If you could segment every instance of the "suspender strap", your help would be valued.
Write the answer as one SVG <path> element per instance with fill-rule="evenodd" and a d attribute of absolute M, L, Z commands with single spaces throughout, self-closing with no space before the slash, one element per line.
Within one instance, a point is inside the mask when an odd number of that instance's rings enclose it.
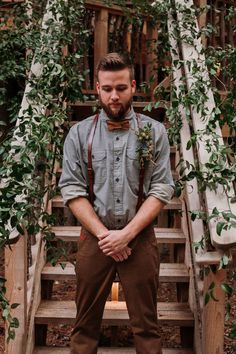
<path fill-rule="evenodd" d="M 138 199 L 136 207 L 136 212 L 137 212 L 142 204 L 144 197 L 143 189 L 144 185 L 144 181 L 145 171 L 143 164 L 140 169 L 139 178 L 139 186 L 138 195 Z M 139 130 L 141 127 L 141 119 L 139 114 L 136 114 L 137 123 Z"/>
<path fill-rule="evenodd" d="M 94 194 L 93 190 L 94 180 L 94 172 L 92 166 L 92 146 L 96 128 L 99 116 L 97 113 L 93 120 L 91 130 L 89 135 L 88 144 L 88 169 L 89 189 L 89 199 L 91 204 L 93 205 L 94 203 Z M 137 212 L 143 201 L 144 194 L 143 193 L 144 179 L 145 171 L 144 166 L 141 166 L 139 176 L 139 182 L 138 199 L 136 209 Z M 139 129 L 141 126 L 141 122 L 140 115 L 136 113 L 137 124 Z"/>
<path fill-rule="evenodd" d="M 93 205 L 94 203 L 94 194 L 93 190 L 94 180 L 94 174 L 92 166 L 92 146 L 96 128 L 99 116 L 99 114 L 96 114 L 93 120 L 91 130 L 89 135 L 88 144 L 88 170 L 89 188 L 89 199 L 91 204 Z"/>

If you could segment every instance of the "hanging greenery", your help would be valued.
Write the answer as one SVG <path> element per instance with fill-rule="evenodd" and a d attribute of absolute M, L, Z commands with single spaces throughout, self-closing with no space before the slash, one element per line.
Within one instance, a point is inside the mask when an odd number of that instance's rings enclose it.
<path fill-rule="evenodd" d="M 84 27 L 85 19 L 85 9 L 83 0 L 50 0 L 48 4 L 51 15 L 42 28 L 42 20 L 47 1 L 34 1 L 13 5 L 11 10 L 5 11 L 5 4 L 0 5 L 1 30 L 0 43 L 1 54 L 0 59 L 0 159 L 1 163 L 0 174 L 2 181 L 0 196 L 0 247 L 7 246 L 11 230 L 16 228 L 21 235 L 25 229 L 30 236 L 43 229 L 48 248 L 52 249 L 52 236 L 48 227 L 41 226 L 46 222 L 50 226 L 54 221 L 52 216 L 44 212 L 43 205 L 43 198 L 46 192 L 53 196 L 50 183 L 45 184 L 45 175 L 49 183 L 53 174 L 53 166 L 55 159 L 60 158 L 63 139 L 61 126 L 67 118 L 67 111 L 65 103 L 85 99 L 82 90 L 87 72 L 83 65 L 83 59 L 88 53 L 89 31 Z M 229 185 L 236 186 L 236 143 L 235 139 L 236 123 L 235 90 L 236 70 L 236 50 L 234 46 L 228 45 L 224 48 L 209 47 L 204 50 L 211 80 L 204 81 L 198 63 L 188 66 L 196 83 L 187 91 L 184 77 L 178 94 L 173 83 L 171 87 L 171 105 L 165 109 L 170 123 L 169 136 L 171 141 L 179 147 L 182 122 L 178 107 L 183 107 L 191 129 L 192 125 L 190 107 L 194 106 L 203 121 L 208 117 L 208 123 L 203 131 L 192 132 L 191 138 L 186 144 L 188 149 L 193 147 L 196 151 L 199 140 L 203 142 L 209 154 L 209 161 L 203 166 L 194 166 L 183 160 L 180 161 L 180 178 L 177 182 L 176 189 L 180 194 L 186 182 L 197 178 L 200 193 L 208 189 L 215 190 L 219 184 L 229 193 Z M 210 8 L 199 9 L 183 6 L 177 9 L 173 0 L 152 2 L 140 0 L 134 0 L 129 8 L 124 0 L 114 2 L 121 6 L 127 19 L 124 23 L 127 29 L 129 23 L 134 24 L 134 28 L 142 29 L 144 15 L 152 19 L 153 25 L 158 24 L 158 61 L 172 64 L 159 69 L 163 78 L 172 73 L 173 69 L 183 65 L 183 60 L 171 63 L 170 48 L 167 29 L 168 14 L 171 12 L 176 20 L 176 9 L 182 13 L 184 26 L 191 32 L 190 36 L 181 37 L 178 25 L 174 31 L 176 40 L 192 44 L 194 39 L 204 35 L 209 38 L 215 29 L 210 25 L 198 32 L 194 24 L 195 15 L 199 15 Z M 221 217 L 221 221 L 216 224 L 216 231 L 220 237 L 223 230 L 236 227 L 236 216 L 228 211 L 220 211 L 216 207 L 208 217 L 203 210 L 192 211 L 192 220 L 200 218 L 207 222 L 214 217 Z M 5 279 L 0 279 L 0 305 L 3 310 L 3 316 L 9 323 L 9 338 L 14 338 L 14 330 L 18 325 L 17 319 L 11 318 L 11 307 L 5 296 Z M 227 123 L 232 136 L 225 144 L 220 143 L 214 132 L 216 124 L 222 126 Z M 204 109 L 207 98 L 207 91 L 213 84 L 216 106 L 211 113 Z M 148 110 L 158 107 L 159 102 L 166 93 L 161 88 L 155 91 L 156 100 L 149 105 Z M 235 15 L 235 8 L 229 4 L 226 9 L 225 18 L 230 22 Z M 30 87 L 27 96 L 27 106 L 20 112 L 20 107 L 26 85 Z M 54 254 L 51 262 L 55 263 L 65 251 L 62 246 L 61 252 Z M 32 61 L 41 68 L 37 73 L 31 70 Z M 227 256 L 223 256 L 220 267 L 225 267 L 228 262 Z M 207 296 L 214 297 L 214 288 L 212 284 Z M 219 87 L 227 93 L 222 100 L 219 93 Z M 205 247 L 204 234 L 202 240 L 196 247 Z M 232 292 L 228 286 L 222 286 L 228 295 Z M 235 193 L 230 195 L 232 204 L 235 200 Z M 105 1 L 111 6 L 114 1 Z M 18 119 L 18 128 L 13 127 Z"/>
<path fill-rule="evenodd" d="M 50 0 L 47 4 L 47 11 L 50 16 L 42 21 L 42 17 L 45 12 L 45 2 L 30 2 L 13 6 L 12 10 L 5 12 L 3 5 L 1 9 L 1 29 L 0 46 L 2 50 L 1 60 L 0 83 L 0 105 L 6 115 L 1 123 L 6 129 L 2 129 L 0 156 L 2 163 L 0 170 L 1 180 L 0 203 L 0 247 L 7 246 L 13 229 L 16 229 L 19 234 L 24 234 L 26 229 L 27 234 L 31 236 L 42 230 L 50 248 L 52 237 L 47 228 L 43 226 L 47 220 L 48 225 L 53 222 L 53 218 L 44 211 L 43 198 L 46 192 L 52 194 L 50 180 L 53 175 L 53 165 L 56 158 L 60 157 L 63 139 L 60 127 L 66 118 L 67 114 L 65 103 L 83 99 L 82 87 L 84 80 L 84 72 L 80 70 L 80 63 L 87 50 L 86 40 L 88 32 L 83 28 L 84 14 L 84 6 L 83 1 L 56 1 Z M 8 323 L 8 339 L 14 338 L 15 334 L 14 328 L 18 327 L 18 321 L 10 316 L 11 309 L 18 304 L 10 305 L 5 296 L 5 280 L 1 279 L 2 285 L 0 291 L 0 305 L 3 311 L 3 316 Z M 10 85 L 17 85 L 17 94 L 11 96 Z M 55 255 L 59 258 L 66 251 L 60 247 L 60 252 Z M 13 131 L 9 130 L 17 118 L 17 126 Z M 22 96 L 26 87 L 28 91 Z M 45 184 L 45 176 L 49 182 Z M 65 54 L 65 48 L 70 49 Z M 20 110 L 20 103 L 23 98 L 22 104 Z"/>

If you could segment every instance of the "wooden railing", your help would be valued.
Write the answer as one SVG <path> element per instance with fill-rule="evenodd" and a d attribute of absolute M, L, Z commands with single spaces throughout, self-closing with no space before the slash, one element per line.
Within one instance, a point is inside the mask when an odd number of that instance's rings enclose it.
<path fill-rule="evenodd" d="M 96 67 L 99 61 L 106 53 L 110 52 L 119 51 L 125 53 L 129 53 L 133 59 L 136 73 L 136 78 L 138 85 L 144 82 L 149 83 L 153 89 L 158 81 L 156 66 L 157 64 L 157 54 L 155 49 L 157 45 L 157 41 L 158 35 L 157 26 L 153 26 L 151 20 L 145 17 L 139 25 L 128 21 L 123 9 L 121 7 L 114 5 L 111 7 L 98 0 L 94 1 L 86 0 L 85 4 L 87 11 L 87 16 L 86 27 L 90 34 L 90 39 L 93 44 L 92 49 L 84 59 L 84 67 L 89 68 L 90 72 L 86 81 L 86 90 L 94 90 L 96 87 Z M 153 79 L 150 83 L 151 76 Z M 140 86 L 138 91 L 141 91 Z"/>
<path fill-rule="evenodd" d="M 225 294 L 220 285 L 226 278 L 226 269 L 216 270 L 215 274 L 211 272 L 202 278 L 200 271 L 202 267 L 212 265 L 219 265 L 220 260 L 225 251 L 229 250 L 236 244 L 235 233 L 234 229 L 223 230 L 220 237 L 216 231 L 216 224 L 220 220 L 212 219 L 208 222 L 211 244 L 215 247 L 215 251 L 208 251 L 205 245 L 205 249 L 198 249 L 197 253 L 191 252 L 192 264 L 194 271 L 196 289 L 198 295 L 192 303 L 192 308 L 197 317 L 196 309 L 201 308 L 200 319 L 199 336 L 195 343 L 195 349 L 197 354 L 207 354 L 224 353 L 223 345 L 224 341 L 224 324 L 225 302 Z M 205 59 L 202 53 L 202 45 L 200 39 L 196 39 L 191 45 L 184 42 L 178 43 L 175 36 L 174 29 L 177 25 L 181 37 L 184 38 L 191 36 L 183 22 L 181 12 L 177 12 L 177 20 L 169 15 L 168 25 L 171 48 L 172 61 L 176 63 L 182 59 L 184 67 L 179 66 L 173 70 L 173 81 L 175 86 L 177 97 L 181 94 L 180 89 L 183 85 L 183 71 L 186 82 L 186 90 L 190 92 L 195 83 L 195 79 L 190 70 L 197 63 L 200 72 L 206 83 L 209 83 L 209 77 L 205 63 Z M 198 219 L 192 222 L 189 211 L 204 211 L 203 199 L 200 200 L 198 186 L 195 178 L 190 182 L 186 181 L 186 191 L 185 196 L 187 212 L 187 217 L 191 239 L 191 243 L 199 243 L 205 232 L 202 220 Z M 203 197 L 206 205 L 206 211 L 208 215 L 211 215 L 213 208 L 216 207 L 221 210 L 229 210 L 236 215 L 236 208 L 234 204 L 230 203 L 230 200 L 222 186 L 218 185 L 215 192 L 207 188 Z M 190 128 L 189 123 L 186 118 L 185 107 L 179 106 L 179 112 L 182 118 L 181 141 L 181 149 L 180 153 L 182 158 L 193 166 L 195 166 L 195 156 L 192 148 L 187 149 L 186 144 L 191 138 Z M 205 104 L 206 112 L 209 112 L 208 116 L 203 120 L 199 113 L 194 106 L 189 107 L 191 114 L 194 132 L 203 131 L 206 127 L 211 113 L 214 109 L 215 105 L 212 91 L 208 88 L 206 94 L 207 98 Z M 197 152 L 198 162 L 201 167 L 208 161 L 209 157 L 204 142 L 199 139 L 197 146 Z M 215 296 L 219 301 L 211 301 L 205 307 L 203 303 L 203 296 L 213 282 L 215 283 Z M 219 144 L 223 145 L 222 132 L 217 124 L 215 131 L 217 135 Z M 176 0 L 176 9 L 180 5 L 191 7 L 192 1 L 185 2 L 181 0 Z M 234 190 L 231 184 L 231 196 L 234 195 Z M 211 135 L 206 138 L 212 140 Z M 196 20 L 196 30 L 198 25 Z M 197 306 L 199 297 L 199 306 Z"/>
<path fill-rule="evenodd" d="M 16 330 L 16 339 L 5 343 L 6 354 L 21 354 L 26 353 L 26 338 L 30 328 L 32 329 L 30 333 L 33 338 L 33 329 L 29 325 L 29 315 L 32 310 L 32 304 L 36 287 L 39 287 L 41 269 L 44 263 L 44 244 L 41 232 L 36 235 L 33 244 L 28 236 L 26 230 L 24 230 L 24 235 L 20 235 L 16 229 L 11 229 L 9 225 L 10 232 L 9 243 L 11 243 L 11 248 L 6 248 L 5 255 L 5 276 L 7 280 L 7 292 L 6 296 L 11 303 L 18 303 L 19 305 L 16 309 L 12 309 L 12 315 L 19 319 L 20 326 Z M 30 105 L 35 112 L 40 112 L 40 114 L 46 114 L 47 107 L 43 106 L 39 106 L 29 99 L 29 95 L 33 87 L 28 83 L 25 89 L 17 122 L 11 144 L 12 147 L 9 153 L 9 160 L 21 161 L 21 157 L 20 153 L 16 153 L 16 148 L 19 147 L 22 149 L 27 145 L 27 137 L 30 133 L 30 124 L 32 124 L 32 119 L 28 121 L 25 131 L 24 139 L 20 138 L 20 125 L 23 120 L 24 123 L 24 117 L 28 118 L 26 113 Z M 50 36 L 50 29 L 47 23 L 49 19 L 58 23 L 57 19 L 49 12 L 49 6 L 53 6 L 51 0 L 46 7 L 46 11 L 42 23 L 42 30 Z M 32 75 L 36 78 L 40 77 L 44 66 L 33 59 L 30 72 L 30 76 Z M 17 199 L 25 203 L 28 197 L 27 190 L 24 194 L 17 196 Z M 46 193 L 42 206 L 42 211 L 46 211 L 48 206 L 48 197 Z M 1 187 L 7 186 L 8 179 L 1 179 Z M 57 46 L 57 43 L 48 42 L 49 47 Z M 29 157 L 33 163 L 35 158 L 34 154 Z M 27 251 L 30 247 L 30 258 Z M 43 50 L 45 50 L 45 44 L 43 44 Z"/>
<path fill-rule="evenodd" d="M 226 277 L 225 270 L 218 271 L 202 279 L 200 274 L 203 266 L 218 264 L 225 248 L 229 249 L 236 244 L 235 237 L 230 230 L 223 232 L 220 238 L 216 233 L 214 221 L 209 225 L 212 244 L 217 248 L 214 252 L 210 252 L 206 249 L 198 251 L 195 256 L 192 247 L 192 243 L 201 241 L 201 237 L 204 233 L 204 226 L 202 220 L 192 221 L 189 215 L 189 211 L 202 209 L 196 179 L 186 183 L 186 190 L 191 189 L 191 195 L 185 192 L 184 201 L 186 206 L 183 217 L 183 226 L 191 237 L 188 242 L 189 264 L 191 264 L 192 274 L 190 290 L 190 305 L 195 315 L 195 354 L 223 354 L 224 312 L 224 293 L 218 289 L 216 295 L 220 301 L 216 302 L 210 302 L 205 308 L 203 304 L 203 295 L 211 282 L 215 280 L 216 286 Z M 25 348 L 26 342 L 26 332 L 32 339 L 34 335 L 34 324 L 29 322 L 29 314 L 35 311 L 40 299 L 33 294 L 40 294 L 40 278 L 41 270 L 44 264 L 44 245 L 41 233 L 37 234 L 35 244 L 31 247 L 32 259 L 32 265 L 28 267 L 27 254 L 27 234 L 25 233 L 16 244 L 12 245 L 11 250 L 7 249 L 5 257 L 6 261 L 6 277 L 8 281 L 8 297 L 11 303 L 17 302 L 21 305 L 14 310 L 14 314 L 20 321 L 20 328 L 16 330 L 17 334 L 16 339 L 6 344 L 6 354 L 19 354 L 32 352 L 32 341 L 28 342 L 29 347 Z M 91 77 L 94 77 L 95 67 L 100 58 L 110 50 L 109 43 L 109 36 L 115 32 L 114 26 L 118 30 L 123 17 L 122 9 L 117 6 L 109 7 L 104 5 L 98 0 L 94 1 L 86 0 L 86 6 L 91 16 L 89 24 L 90 28 L 94 25 L 92 32 L 94 43 L 94 51 L 84 67 L 90 67 Z M 139 31 L 139 40 L 135 34 L 135 30 L 131 26 L 125 35 L 123 43 L 126 51 L 131 52 L 135 45 L 132 41 L 147 39 L 153 45 L 157 39 L 157 28 L 153 28 L 146 19 Z M 153 68 L 153 63 L 158 60 L 152 50 L 145 54 L 146 46 L 139 51 L 140 56 L 135 59 L 140 75 L 138 80 L 148 82 Z M 174 19 L 169 16 L 169 29 L 171 46 L 176 50 L 172 54 L 173 60 L 178 60 L 180 52 L 185 61 L 197 60 L 198 56 L 196 49 L 183 43 L 180 48 L 172 35 Z M 220 187 L 215 192 L 206 191 L 205 196 L 208 214 L 217 203 L 225 208 L 230 208 L 235 215 L 236 211 Z M 183 158 L 194 165 L 194 155 L 192 149 L 186 150 L 186 143 L 190 138 L 190 131 L 183 107 L 179 107 L 183 122 L 181 133 L 181 152 Z M 27 96 L 32 88 L 27 85 L 21 108 L 20 115 L 23 116 L 29 104 Z M 202 129 L 202 121 L 192 106 L 192 117 L 195 129 Z M 197 154 L 200 162 L 204 164 L 208 157 L 201 143 Z M 182 72 L 176 69 L 173 74 L 177 92 L 181 83 Z M 37 77 L 42 69 L 42 65 L 32 63 L 31 71 Z M 209 91 L 207 104 L 211 109 L 215 106 L 212 91 Z M 186 65 L 185 70 L 187 79 L 188 89 L 190 89 L 192 82 Z M 94 93 L 94 78 L 86 88 L 88 92 Z M 13 145 L 26 143 L 17 139 L 17 128 Z M 202 56 L 202 73 L 208 78 L 206 69 L 204 65 L 204 60 Z M 47 196 L 45 196 L 44 205 L 45 210 L 49 210 Z M 47 12 L 43 19 L 43 27 L 50 16 Z M 221 137 L 221 131 L 217 127 L 217 134 Z M 157 76 L 152 84 L 158 84 Z M 217 323 L 217 331 L 211 327 Z M 41 111 L 47 107 L 37 107 Z M 200 41 L 196 48 L 201 49 Z M 176 0 L 176 4 L 182 2 L 180 0 Z M 180 26 L 180 31 L 186 31 Z M 177 13 L 179 20 L 181 15 Z M 144 66 L 147 70 L 141 70 Z M 28 196 L 20 196 L 25 199 Z"/>

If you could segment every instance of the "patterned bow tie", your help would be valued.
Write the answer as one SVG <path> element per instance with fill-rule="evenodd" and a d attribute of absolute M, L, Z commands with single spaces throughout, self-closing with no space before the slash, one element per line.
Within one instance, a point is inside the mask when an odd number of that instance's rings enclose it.
<path fill-rule="evenodd" d="M 128 130 L 129 128 L 129 121 L 128 119 L 124 119 L 126 120 L 118 121 L 107 120 L 107 126 L 109 131 L 115 130 L 118 129 Z"/>

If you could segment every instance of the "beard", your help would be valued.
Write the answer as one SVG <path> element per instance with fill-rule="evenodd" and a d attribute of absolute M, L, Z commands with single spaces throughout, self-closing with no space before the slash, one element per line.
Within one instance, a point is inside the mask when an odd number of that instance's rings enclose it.
<path fill-rule="evenodd" d="M 105 111 L 107 115 L 111 120 L 120 121 L 124 119 L 127 113 L 130 109 L 132 104 L 132 96 L 129 101 L 125 104 L 120 103 L 120 108 L 118 112 L 113 112 L 109 105 L 104 104 L 102 101 L 100 95 L 99 97 L 99 101 L 101 108 Z"/>

